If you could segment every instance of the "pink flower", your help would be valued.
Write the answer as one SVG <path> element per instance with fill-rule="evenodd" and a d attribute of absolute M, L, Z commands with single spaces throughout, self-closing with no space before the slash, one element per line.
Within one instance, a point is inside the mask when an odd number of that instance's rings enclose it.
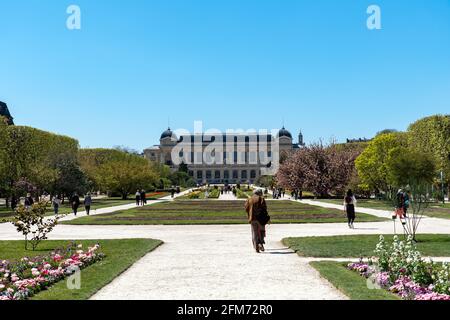
<path fill-rule="evenodd" d="M 62 256 L 58 254 L 56 254 L 53 256 L 53 260 L 56 262 L 58 262 L 62 260 Z"/>
<path fill-rule="evenodd" d="M 40 275 L 40 271 L 39 273 L 38 269 L 34 268 L 31 269 L 32 275 L 36 277 Z"/>

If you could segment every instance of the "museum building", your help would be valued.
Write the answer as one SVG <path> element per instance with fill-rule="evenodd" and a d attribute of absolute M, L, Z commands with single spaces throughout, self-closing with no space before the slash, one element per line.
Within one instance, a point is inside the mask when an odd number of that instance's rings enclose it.
<path fill-rule="evenodd" d="M 277 143 L 277 147 L 279 154 L 301 148 L 304 144 L 302 132 L 298 136 L 298 142 L 294 143 L 292 134 L 283 127 L 274 137 L 272 134 L 239 134 L 231 135 L 228 133 L 219 135 L 224 144 L 223 149 L 223 161 L 211 163 L 204 161 L 204 150 L 215 142 L 217 135 L 203 134 L 189 135 L 177 137 L 175 133 L 169 128 L 161 134 L 160 140 L 160 144 L 144 150 L 144 157 L 152 161 L 167 165 L 174 171 L 178 170 L 179 165 L 175 164 L 172 158 L 172 152 L 181 142 L 184 146 L 188 145 L 188 152 L 181 151 L 179 155 L 183 160 L 182 162 L 187 165 L 189 175 L 199 184 L 221 184 L 254 183 L 259 179 L 262 174 L 262 168 L 271 166 L 271 162 L 262 164 L 259 160 L 261 156 L 260 149 L 256 150 L 250 146 L 255 140 L 258 146 L 265 145 L 265 159 L 272 159 L 273 142 Z M 229 152 L 225 143 L 232 141 L 233 151 Z M 222 157 L 222 155 L 217 155 L 217 157 Z"/>

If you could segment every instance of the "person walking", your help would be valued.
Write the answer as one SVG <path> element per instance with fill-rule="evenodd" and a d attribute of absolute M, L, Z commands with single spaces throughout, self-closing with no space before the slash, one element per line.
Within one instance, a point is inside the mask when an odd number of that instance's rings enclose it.
<path fill-rule="evenodd" d="M 344 209 L 347 215 L 348 223 L 349 228 L 354 229 L 354 224 L 353 226 L 356 217 L 355 210 L 356 203 L 357 201 L 352 191 L 353 190 L 348 190 L 345 198 L 344 199 Z"/>
<path fill-rule="evenodd" d="M 53 196 L 52 203 L 54 210 L 55 215 L 58 215 L 59 211 L 59 208 L 61 204 L 61 200 L 59 196 L 58 195 L 54 195 L 56 196 Z"/>
<path fill-rule="evenodd" d="M 141 195 L 139 190 L 137 190 L 135 194 L 136 206 L 139 206 L 140 204 L 140 195 Z"/>
<path fill-rule="evenodd" d="M 80 203 L 80 199 L 77 193 L 74 193 L 74 194 L 71 199 L 71 205 L 73 212 L 76 217 L 77 213 Z"/>
<path fill-rule="evenodd" d="M 27 193 L 24 203 L 26 209 L 29 209 L 34 203 L 34 201 L 30 193 Z"/>
<path fill-rule="evenodd" d="M 171 198 L 174 198 L 175 194 L 175 189 L 173 186 L 171 189 Z"/>
<path fill-rule="evenodd" d="M 90 214 L 90 211 L 92 203 L 92 198 L 90 194 L 91 193 L 87 193 L 87 194 L 84 199 L 84 204 L 86 213 L 89 217 Z"/>
<path fill-rule="evenodd" d="M 270 217 L 268 214 L 266 202 L 263 196 L 263 193 L 261 189 L 259 189 L 254 192 L 253 196 L 248 199 L 245 204 L 245 209 L 247 213 L 248 220 L 251 225 L 252 235 L 252 241 L 254 249 L 258 253 L 265 250 L 264 246 L 265 242 L 266 232 L 265 227 L 270 221 Z"/>
<path fill-rule="evenodd" d="M 142 189 L 140 195 L 141 204 L 143 207 L 146 203 L 146 195 L 145 190 Z"/>
<path fill-rule="evenodd" d="M 396 197 L 397 202 L 395 207 L 395 211 L 393 215 L 393 220 L 397 220 L 396 219 L 398 216 L 403 226 L 407 223 L 406 221 L 407 213 L 410 203 L 410 201 L 408 193 L 402 189 L 399 189 Z"/>

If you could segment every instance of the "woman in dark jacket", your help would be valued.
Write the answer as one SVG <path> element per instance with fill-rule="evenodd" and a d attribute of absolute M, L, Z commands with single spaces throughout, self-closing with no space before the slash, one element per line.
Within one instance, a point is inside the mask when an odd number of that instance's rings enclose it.
<path fill-rule="evenodd" d="M 354 225 L 353 224 L 356 217 L 355 210 L 356 202 L 357 202 L 355 197 L 353 194 L 352 190 L 348 190 L 346 197 L 344 199 L 344 209 L 347 215 L 349 228 L 354 229 Z"/>

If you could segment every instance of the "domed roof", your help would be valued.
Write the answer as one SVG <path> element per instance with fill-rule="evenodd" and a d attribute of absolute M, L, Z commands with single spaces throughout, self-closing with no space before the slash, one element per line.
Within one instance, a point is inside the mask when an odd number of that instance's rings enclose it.
<path fill-rule="evenodd" d="M 171 138 L 173 134 L 173 133 L 169 127 L 167 130 L 163 132 L 160 139 L 162 140 L 163 139 L 169 137 L 167 138 Z"/>
<path fill-rule="evenodd" d="M 291 139 L 292 139 L 292 135 L 288 130 L 287 131 L 283 125 L 283 128 L 279 131 L 278 135 L 279 139 L 281 137 L 287 137 Z"/>

